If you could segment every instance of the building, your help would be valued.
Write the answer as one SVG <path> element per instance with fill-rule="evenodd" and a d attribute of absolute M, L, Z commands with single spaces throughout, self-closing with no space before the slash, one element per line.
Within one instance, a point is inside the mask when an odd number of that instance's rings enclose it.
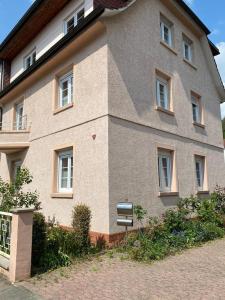
<path fill-rule="evenodd" d="M 134 1 L 118 0 L 36 0 L 32 6 L 0 46 L 1 72 L 1 90 L 0 94 L 1 112 L 0 149 L 1 154 L 0 177 L 11 181 L 21 165 L 29 168 L 35 179 L 29 188 L 38 190 L 45 217 L 55 217 L 60 224 L 70 227 L 72 207 L 81 202 L 90 206 L 92 213 L 92 234 L 99 233 L 112 240 L 124 229 L 116 225 L 116 204 L 127 199 L 144 207 L 153 215 L 160 215 L 166 209 L 174 205 L 178 199 L 192 194 L 207 195 L 217 184 L 224 186 L 225 171 L 220 113 L 220 104 L 225 98 L 225 92 L 213 57 L 219 54 L 218 49 L 206 38 L 210 32 L 182 0 L 138 0 Z"/>

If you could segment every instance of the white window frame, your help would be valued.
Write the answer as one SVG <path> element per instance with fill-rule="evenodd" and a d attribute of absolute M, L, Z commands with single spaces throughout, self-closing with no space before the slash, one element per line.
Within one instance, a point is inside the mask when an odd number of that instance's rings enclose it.
<path fill-rule="evenodd" d="M 68 151 L 63 151 L 59 152 L 58 157 L 58 192 L 63 193 L 71 193 L 73 190 L 73 162 L 72 164 L 73 156 L 73 150 L 66 150 Z M 63 188 L 61 184 L 62 182 L 62 160 L 66 158 L 67 160 L 68 158 L 68 172 L 67 183 L 67 187 L 65 188 Z M 71 184 L 71 179 L 72 181 L 72 187 Z"/>
<path fill-rule="evenodd" d="M 201 112 L 200 99 L 193 95 L 191 96 L 192 100 L 192 110 L 193 122 L 201 124 L 202 122 Z M 196 114 L 196 119 L 195 121 L 194 110 L 193 104 L 195 106 Z"/>
<path fill-rule="evenodd" d="M 25 129 L 24 128 L 24 103 L 22 102 L 17 104 L 16 103 L 15 110 L 15 128 L 13 128 L 17 130 L 17 131 Z M 22 110 L 22 114 L 21 116 L 21 112 Z"/>
<path fill-rule="evenodd" d="M 73 101 L 73 72 L 70 72 L 65 75 L 59 78 L 59 104 L 58 102 L 59 107 L 63 108 L 63 107 L 72 103 Z M 68 84 L 68 88 L 67 103 L 62 103 L 64 102 L 63 95 L 63 85 L 66 81 Z"/>
<path fill-rule="evenodd" d="M 73 13 L 74 14 L 72 14 L 64 20 L 64 34 L 67 34 L 69 31 L 67 25 L 67 24 L 72 18 L 74 21 L 73 29 L 74 28 L 78 25 L 78 15 L 80 11 L 81 13 L 81 10 L 84 10 L 84 18 L 85 16 L 85 5 L 84 3 L 80 5 Z"/>
<path fill-rule="evenodd" d="M 184 59 L 185 59 L 190 62 L 193 62 L 193 42 L 185 36 L 183 36 L 183 55 Z M 186 53 L 186 46 L 188 50 L 187 52 L 187 56 Z"/>
<path fill-rule="evenodd" d="M 13 179 L 15 180 L 19 170 L 21 169 L 22 165 L 22 161 L 20 160 L 13 162 Z"/>
<path fill-rule="evenodd" d="M 173 155 L 172 151 L 168 151 L 158 150 L 158 166 L 159 184 L 160 192 L 170 192 L 172 191 L 172 187 L 173 169 Z M 166 185 L 166 181 L 164 172 L 163 171 L 163 162 L 164 158 L 166 160 L 168 177 L 168 185 Z"/>
<path fill-rule="evenodd" d="M 157 78 L 156 81 L 156 87 L 157 105 L 160 107 L 167 110 L 170 110 L 170 90 L 169 81 L 161 79 L 162 78 Z M 164 101 L 164 106 L 162 105 L 161 100 L 160 86 L 163 86 L 164 90 L 164 98 L 163 103 Z"/>
<path fill-rule="evenodd" d="M 172 47 L 172 26 L 170 26 L 165 22 L 161 20 L 160 22 L 161 36 L 161 40 L 169 46 Z M 168 41 L 166 40 L 165 35 L 165 27 L 168 31 Z"/>
<path fill-rule="evenodd" d="M 197 156 L 195 156 L 195 173 L 197 189 L 198 191 L 202 191 L 204 190 L 205 174 L 205 157 Z M 199 166 L 199 175 L 198 177 L 197 170 L 197 163 Z"/>
<path fill-rule="evenodd" d="M 32 50 L 29 54 L 24 57 L 24 68 L 25 70 L 32 66 L 35 62 L 36 60 L 36 48 Z M 27 60 L 30 59 L 30 66 L 27 66 Z M 34 58 L 35 56 L 35 60 Z"/>

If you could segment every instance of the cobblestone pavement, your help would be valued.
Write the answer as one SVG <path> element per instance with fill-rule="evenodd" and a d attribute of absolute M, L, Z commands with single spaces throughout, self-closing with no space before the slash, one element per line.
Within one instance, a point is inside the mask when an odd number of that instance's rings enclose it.
<path fill-rule="evenodd" d="M 206 244 L 202 247 L 189 250 L 160 262 L 150 265 L 123 260 L 117 257 L 111 258 L 107 255 L 89 262 L 81 263 L 66 269 L 57 270 L 38 279 L 32 279 L 27 282 L 22 283 L 25 287 L 47 299 L 51 299 L 58 300 L 62 299 L 87 300 L 120 300 L 175 299 L 200 299 L 204 300 L 209 299 L 225 299 L 225 239 Z"/>

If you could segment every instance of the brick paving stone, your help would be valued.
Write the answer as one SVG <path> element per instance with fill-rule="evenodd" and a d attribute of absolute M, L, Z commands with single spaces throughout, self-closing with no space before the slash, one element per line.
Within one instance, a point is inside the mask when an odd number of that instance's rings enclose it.
<path fill-rule="evenodd" d="M 49 300 L 127 300 L 149 300 L 168 299 L 174 300 L 178 299 L 203 300 L 225 299 L 225 238 L 205 245 L 202 247 L 188 250 L 180 254 L 152 264 L 139 263 L 126 260 L 122 260 L 118 257 L 110 258 L 106 255 L 99 259 L 73 265 L 70 268 L 58 270 L 42 276 L 39 280 L 35 278 L 21 284 L 25 287 L 38 294 L 43 298 Z"/>

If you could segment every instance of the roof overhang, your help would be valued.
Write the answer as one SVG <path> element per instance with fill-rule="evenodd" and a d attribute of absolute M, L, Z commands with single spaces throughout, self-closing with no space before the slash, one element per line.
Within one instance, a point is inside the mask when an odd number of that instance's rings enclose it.
<path fill-rule="evenodd" d="M 87 29 L 92 26 L 99 17 L 101 15 L 104 13 L 104 8 L 98 7 L 92 12 L 78 25 L 69 33 L 66 35 L 54 45 L 34 63 L 30 68 L 26 70 L 7 86 L 5 87 L 3 91 L 0 92 L 0 99 L 1 99 L 9 93 L 23 81 L 29 77 L 38 70 L 45 64 L 54 57 L 62 50 L 65 48 L 86 31 L 84 29 L 88 30 Z"/>
<path fill-rule="evenodd" d="M 19 53 L 24 49 L 26 45 L 30 43 L 37 34 L 58 14 L 71 0 L 36 0 L 30 8 L 20 20 L 9 34 L 1 44 L 0 47 L 0 59 L 11 60 Z"/>

